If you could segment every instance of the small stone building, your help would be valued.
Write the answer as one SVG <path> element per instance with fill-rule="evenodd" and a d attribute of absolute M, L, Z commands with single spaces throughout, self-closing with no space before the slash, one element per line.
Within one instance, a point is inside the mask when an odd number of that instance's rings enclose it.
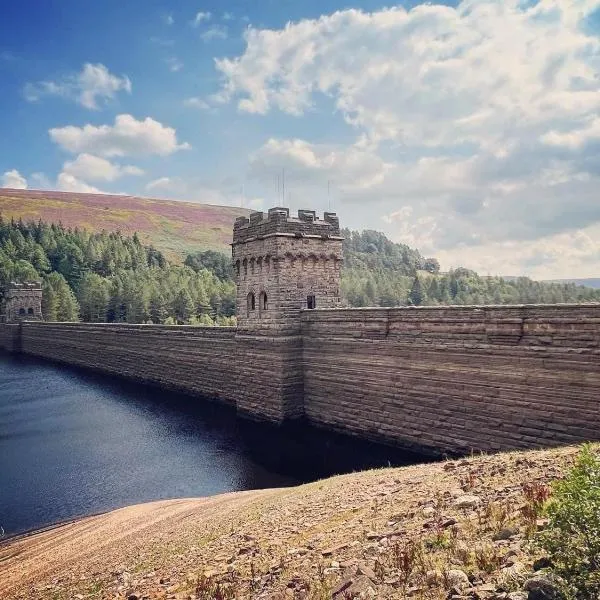
<path fill-rule="evenodd" d="M 4 301 L 4 322 L 11 323 L 27 320 L 43 320 L 41 307 L 42 299 L 42 289 L 41 282 L 31 282 L 19 283 L 11 282 L 6 291 Z"/>
<path fill-rule="evenodd" d="M 335 213 L 326 212 L 322 220 L 317 217 L 314 211 L 299 209 L 297 217 L 290 216 L 288 208 L 275 207 L 269 210 L 266 215 L 262 212 L 251 213 L 249 218 L 241 217 L 235 221 L 232 248 L 232 255 L 237 292 L 236 305 L 238 327 L 271 335 L 276 333 L 297 334 L 300 329 L 300 309 L 333 308 L 340 306 L 340 271 L 342 263 L 342 239 L 340 235 L 339 220 Z"/>

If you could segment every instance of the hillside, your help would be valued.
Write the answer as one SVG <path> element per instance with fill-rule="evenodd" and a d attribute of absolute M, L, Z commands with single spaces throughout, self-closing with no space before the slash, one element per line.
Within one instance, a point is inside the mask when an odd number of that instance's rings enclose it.
<path fill-rule="evenodd" d="M 231 493 L 209 498 L 170 500 L 128 507 L 9 541 L 0 546 L 0 596 L 5 599 L 179 599 L 300 599 L 413 598 L 437 600 L 453 598 L 526 600 L 528 594 L 516 591 L 540 581 L 540 550 L 529 543 L 536 530 L 554 525 L 539 519 L 550 481 L 561 478 L 574 460 L 575 447 L 531 452 L 517 452 L 344 475 L 293 488 Z M 558 598 L 530 593 L 529 598 Z"/>
<path fill-rule="evenodd" d="M 85 194 L 50 191 L 18 190 L 0 188 L 0 213 L 5 219 L 20 218 L 24 221 L 42 221 L 50 223 L 62 223 L 65 227 L 86 229 L 93 232 L 108 231 L 119 231 L 128 236 L 137 232 L 142 242 L 160 249 L 170 258 L 181 260 L 190 252 L 211 249 L 229 253 L 233 224 L 236 217 L 249 214 L 247 210 L 237 207 L 228 207 L 126 196 Z"/>
<path fill-rule="evenodd" d="M 549 283 L 565 283 L 569 284 L 570 283 L 581 286 L 584 286 L 596 289 L 600 289 L 600 278 L 584 278 L 580 279 L 568 279 L 548 280 Z"/>

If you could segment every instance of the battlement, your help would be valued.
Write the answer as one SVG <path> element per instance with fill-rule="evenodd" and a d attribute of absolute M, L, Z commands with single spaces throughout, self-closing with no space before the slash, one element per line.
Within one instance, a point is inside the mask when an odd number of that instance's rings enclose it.
<path fill-rule="evenodd" d="M 272 236 L 309 237 L 340 239 L 339 220 L 335 212 L 325 212 L 322 220 L 318 218 L 315 211 L 300 209 L 295 217 L 291 216 L 288 208 L 280 207 L 275 207 L 268 210 L 267 214 L 261 211 L 251 213 L 249 218 L 243 217 L 237 218 L 234 225 L 233 240 L 233 245 Z"/>
<path fill-rule="evenodd" d="M 8 286 L 6 292 L 6 298 L 13 298 L 25 296 L 32 295 L 36 296 L 42 292 L 42 286 L 41 282 L 37 281 L 35 282 L 25 282 L 21 283 L 15 282 L 11 282 Z"/>

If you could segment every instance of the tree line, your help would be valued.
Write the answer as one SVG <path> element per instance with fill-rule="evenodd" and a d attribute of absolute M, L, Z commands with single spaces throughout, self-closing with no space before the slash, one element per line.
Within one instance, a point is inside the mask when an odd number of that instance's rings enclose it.
<path fill-rule="evenodd" d="M 0 217 L 0 290 L 5 290 L 10 281 L 41 280 L 43 285 L 42 315 L 48 321 L 70 321 L 221 325 L 235 325 L 235 287 L 230 259 L 225 254 L 211 250 L 189 254 L 182 265 L 171 264 L 158 249 L 142 244 L 137 235 L 125 236 L 118 232 L 94 233 L 41 222 L 5 221 Z M 345 239 L 341 290 L 344 304 L 352 307 L 422 305 L 600 302 L 600 291 L 572 284 L 538 282 L 524 277 L 512 279 L 480 276 L 473 271 L 461 268 L 442 274 L 437 259 L 423 257 L 418 250 L 390 241 L 383 233 L 372 231 L 357 232 L 345 229 L 342 233 Z"/>
<path fill-rule="evenodd" d="M 0 287 L 3 291 L 11 281 L 41 280 L 43 287 L 42 311 L 45 319 L 51 321 L 70 321 L 225 325 L 235 324 L 235 287 L 231 278 L 218 277 L 214 272 L 196 265 L 175 265 L 168 262 L 160 251 L 142 244 L 137 235 L 125 236 L 117 232 L 90 233 L 84 230 L 68 229 L 59 224 L 49 224 L 41 222 L 5 221 L 0 218 Z"/>
<path fill-rule="evenodd" d="M 536 281 L 526 277 L 509 278 L 482 276 L 469 269 L 459 268 L 441 274 L 439 262 L 434 258 L 425 258 L 417 251 L 405 245 L 392 242 L 382 233 L 373 231 L 356 232 L 345 229 L 343 233 L 345 266 L 341 281 L 342 295 L 349 306 L 456 305 L 533 304 L 600 302 L 600 290 L 569 283 L 552 283 Z"/>

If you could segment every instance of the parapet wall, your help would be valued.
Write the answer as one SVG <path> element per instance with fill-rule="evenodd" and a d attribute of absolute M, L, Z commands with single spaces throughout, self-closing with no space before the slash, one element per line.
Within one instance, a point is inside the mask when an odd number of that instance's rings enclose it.
<path fill-rule="evenodd" d="M 21 350 L 26 354 L 95 370 L 165 387 L 220 400 L 234 405 L 238 394 L 235 381 L 227 376 L 232 367 L 232 359 L 235 355 L 235 328 L 148 325 L 24 322 L 21 326 Z"/>
<path fill-rule="evenodd" d="M 315 424 L 372 439 L 440 452 L 463 453 L 473 449 L 489 451 L 554 445 L 600 439 L 600 305 L 555 306 L 445 307 L 303 311 L 302 318 L 305 415 Z"/>

